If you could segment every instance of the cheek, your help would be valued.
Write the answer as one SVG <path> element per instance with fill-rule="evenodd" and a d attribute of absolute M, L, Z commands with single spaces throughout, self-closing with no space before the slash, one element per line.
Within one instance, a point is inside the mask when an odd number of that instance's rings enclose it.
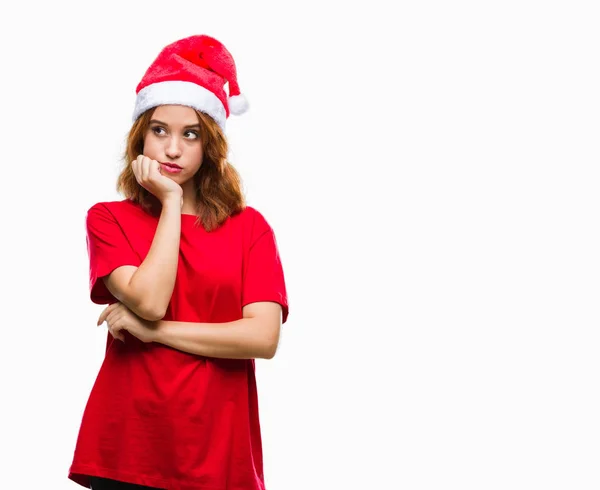
<path fill-rule="evenodd" d="M 200 162 L 202 161 L 203 152 L 202 147 L 201 145 L 198 145 L 195 152 L 196 159 Z"/>
<path fill-rule="evenodd" d="M 148 137 L 144 138 L 143 148 L 145 156 L 148 156 L 148 153 L 152 153 L 156 150 L 157 146 L 156 140 L 151 137 Z"/>
<path fill-rule="evenodd" d="M 191 163 L 200 164 L 202 160 L 202 154 L 203 154 L 201 145 L 190 145 L 185 151 L 186 155 L 186 159 Z"/>

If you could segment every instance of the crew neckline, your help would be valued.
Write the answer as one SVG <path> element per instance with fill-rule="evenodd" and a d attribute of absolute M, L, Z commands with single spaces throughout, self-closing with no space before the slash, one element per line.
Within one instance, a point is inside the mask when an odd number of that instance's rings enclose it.
<path fill-rule="evenodd" d="M 158 219 L 160 217 L 160 213 L 157 214 L 157 215 L 146 212 L 142 207 L 131 199 L 127 198 L 123 200 L 127 202 L 131 205 L 139 209 L 153 217 Z M 185 217 L 185 219 L 191 219 L 189 218 L 197 219 L 200 217 L 199 216 L 195 214 L 184 213 L 180 213 L 181 218 Z"/>

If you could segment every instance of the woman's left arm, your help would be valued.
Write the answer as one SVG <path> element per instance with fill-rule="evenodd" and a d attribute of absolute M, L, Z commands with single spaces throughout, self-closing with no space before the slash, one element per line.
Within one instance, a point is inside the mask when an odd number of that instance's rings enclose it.
<path fill-rule="evenodd" d="M 244 359 L 259 358 L 270 359 L 274 357 L 279 343 L 282 310 L 280 304 L 273 302 L 254 302 L 243 307 L 243 318 L 235 321 L 220 323 L 206 323 L 167 321 L 163 320 L 152 322 L 155 333 L 153 341 L 190 353 L 210 357 Z"/>

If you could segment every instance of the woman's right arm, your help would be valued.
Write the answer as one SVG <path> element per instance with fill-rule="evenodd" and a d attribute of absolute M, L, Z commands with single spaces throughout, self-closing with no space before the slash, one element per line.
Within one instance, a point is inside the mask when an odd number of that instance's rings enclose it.
<path fill-rule="evenodd" d="M 152 244 L 146 257 L 139 267 L 131 266 L 121 266 L 102 278 L 107 288 L 113 296 L 139 316 L 150 321 L 157 321 L 164 317 L 171 298 L 175 283 L 179 254 L 181 223 L 181 198 L 176 195 L 172 198 L 166 199 L 163 203 L 160 218 Z"/>

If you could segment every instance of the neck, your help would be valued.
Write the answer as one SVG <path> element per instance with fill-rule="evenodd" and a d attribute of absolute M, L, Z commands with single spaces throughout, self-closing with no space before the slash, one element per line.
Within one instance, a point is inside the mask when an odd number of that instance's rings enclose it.
<path fill-rule="evenodd" d="M 196 194 L 192 178 L 186 182 L 182 185 L 183 195 L 183 203 L 181 211 L 182 214 L 197 214 L 197 205 Z"/>

